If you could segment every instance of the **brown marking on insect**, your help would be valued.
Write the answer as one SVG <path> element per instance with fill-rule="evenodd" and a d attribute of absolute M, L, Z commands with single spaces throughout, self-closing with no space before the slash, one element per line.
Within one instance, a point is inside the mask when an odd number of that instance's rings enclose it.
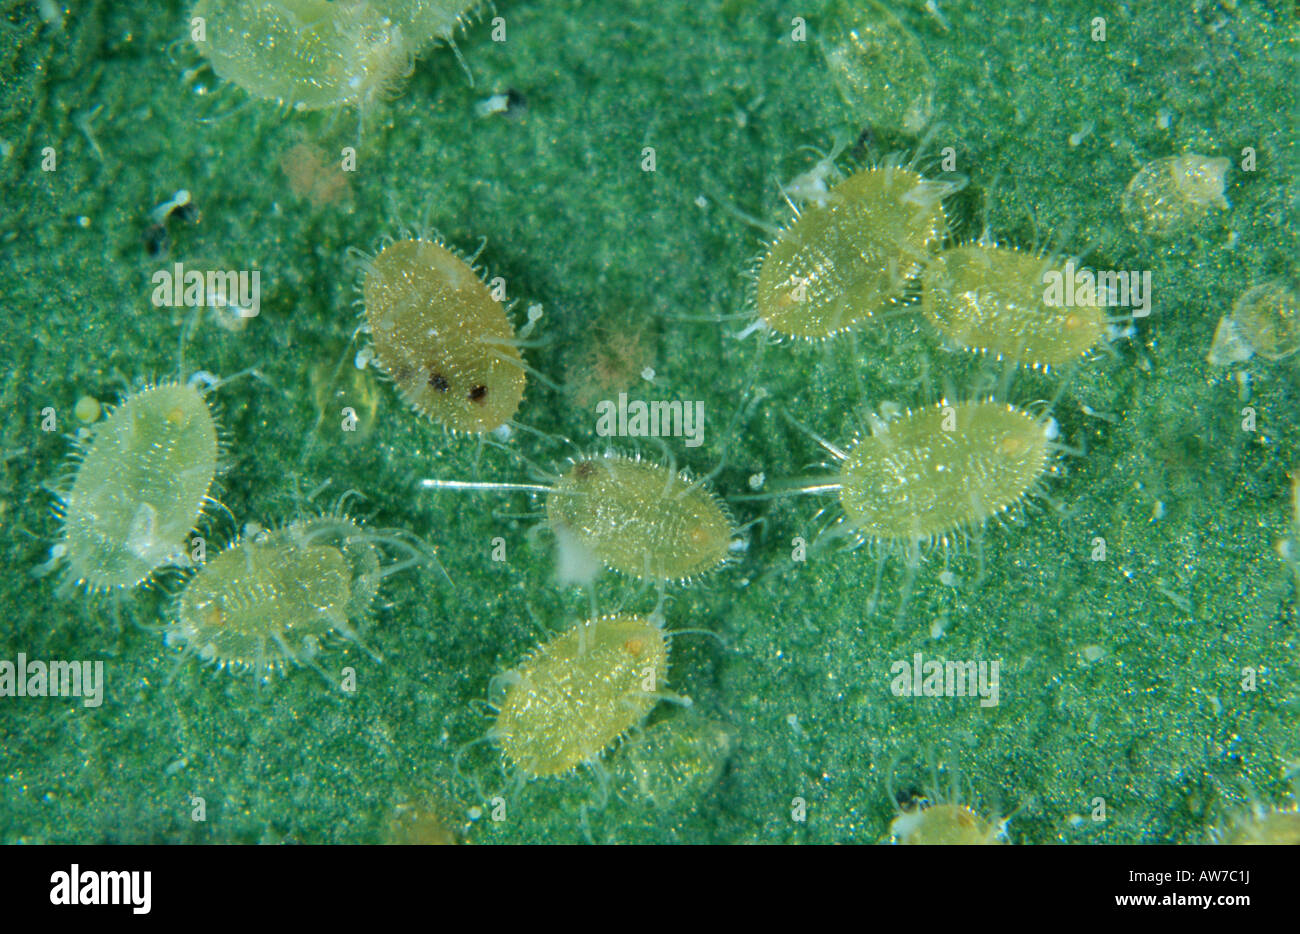
<path fill-rule="evenodd" d="M 368 263 L 362 288 L 376 365 L 391 375 L 401 396 L 418 411 L 453 430 L 474 433 L 492 431 L 506 423 L 520 406 L 526 383 L 523 361 L 515 342 L 515 333 L 504 309 L 472 266 L 447 248 L 433 241 L 401 240 L 388 245 Z M 447 388 L 442 390 L 432 376 L 441 376 Z"/>

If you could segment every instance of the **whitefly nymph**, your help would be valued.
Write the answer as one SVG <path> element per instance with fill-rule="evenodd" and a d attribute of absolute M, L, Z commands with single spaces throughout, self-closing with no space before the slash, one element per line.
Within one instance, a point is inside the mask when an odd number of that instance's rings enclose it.
<path fill-rule="evenodd" d="M 276 530 L 257 530 L 238 539 L 203 564 L 178 595 L 172 620 L 166 631 L 166 643 L 221 669 L 247 670 L 264 680 L 291 665 L 319 668 L 316 658 L 331 640 L 339 639 L 356 644 L 378 661 L 378 656 L 362 642 L 361 628 L 385 577 L 418 564 L 438 564 L 429 549 L 417 537 L 401 530 L 369 530 L 337 510 L 332 514 L 297 519 Z M 399 552 L 402 559 L 384 563 L 384 550 Z"/>
<path fill-rule="evenodd" d="M 1058 430 L 1055 419 L 991 399 L 952 403 L 946 400 L 887 418 L 872 413 L 871 430 L 842 448 L 814 434 L 815 438 L 836 460 L 836 472 L 820 478 L 793 479 L 777 485 L 772 492 L 738 499 L 769 499 L 794 494 L 838 493 L 843 512 L 828 534 L 875 546 L 882 560 L 890 554 L 902 554 L 908 568 L 905 595 L 924 554 L 938 543 L 946 550 L 990 521 L 1020 509 L 1042 491 L 1044 477 L 1054 469 Z"/>
<path fill-rule="evenodd" d="M 783 337 L 820 340 L 864 326 L 901 302 L 908 282 L 916 277 L 946 234 L 948 224 L 942 201 L 957 188 L 954 184 L 925 179 L 911 167 L 890 164 L 857 170 L 806 206 L 775 237 L 758 267 L 755 301 L 758 322 L 772 332 Z"/>
<path fill-rule="evenodd" d="M 366 326 L 372 341 L 370 352 L 377 367 L 390 377 L 399 394 L 414 410 L 452 431 L 480 434 L 507 426 L 524 398 L 527 368 L 506 309 L 478 269 L 435 237 L 417 236 L 390 241 L 372 258 L 365 258 L 362 288 Z"/>
<path fill-rule="evenodd" d="M 588 584 L 601 565 L 635 578 L 659 583 L 688 583 L 721 567 L 730 558 L 737 533 L 728 509 L 704 482 L 674 468 L 636 457 L 609 451 L 575 459 L 547 484 L 477 482 L 434 479 L 422 480 L 423 489 L 541 492 L 547 494 L 546 517 L 558 543 L 561 578 Z"/>
<path fill-rule="evenodd" d="M 73 451 L 74 473 L 58 496 L 55 511 L 62 524 L 61 536 L 51 550 L 51 561 L 36 570 L 41 575 L 61 565 L 65 566 L 65 588 L 74 584 L 93 592 L 135 587 L 150 580 L 160 569 L 190 566 L 191 537 L 211 500 L 210 493 L 222 451 L 217 424 L 202 391 L 191 383 L 162 382 L 126 396 L 109 414 L 88 429 Z"/>

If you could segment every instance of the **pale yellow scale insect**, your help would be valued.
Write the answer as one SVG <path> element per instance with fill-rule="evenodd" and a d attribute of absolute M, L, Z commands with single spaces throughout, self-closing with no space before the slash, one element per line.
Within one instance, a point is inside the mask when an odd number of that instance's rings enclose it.
<path fill-rule="evenodd" d="M 943 250 L 928 263 L 922 281 L 922 309 L 928 319 L 950 342 L 960 347 L 1037 368 L 1061 367 L 1079 359 L 1100 343 L 1107 330 L 1101 302 L 1076 304 L 1057 298 L 1053 304 L 1049 287 L 1053 275 L 1070 281 L 1060 262 L 1041 255 L 1012 248 L 976 242 Z"/>
<path fill-rule="evenodd" d="M 667 681 L 670 642 L 668 634 L 645 617 L 611 614 L 583 622 L 535 649 L 518 667 L 494 679 L 494 689 L 501 691 L 496 722 L 487 736 L 499 746 L 507 760 L 529 778 L 556 776 L 570 772 L 580 765 L 594 763 L 604 751 L 642 721 L 660 698 L 660 690 Z"/>
<path fill-rule="evenodd" d="M 647 581 L 688 583 L 726 564 L 737 533 L 729 512 L 707 485 L 684 474 L 646 460 L 609 452 L 576 460 L 549 485 L 426 479 L 420 485 L 427 489 L 542 492 L 547 494 L 547 518 L 558 542 L 562 567 L 603 566 Z M 590 582 L 590 570 L 574 575 L 575 581 Z"/>
<path fill-rule="evenodd" d="M 778 335 L 821 340 L 861 326 L 896 305 L 902 298 L 907 282 L 918 275 L 947 230 L 942 200 L 953 188 L 945 183 L 928 181 L 912 170 L 901 166 L 862 169 L 843 180 L 803 210 L 789 226 L 780 231 L 762 261 L 758 272 L 756 302 L 758 319 Z"/>
<path fill-rule="evenodd" d="M 416 410 L 455 432 L 484 433 L 501 427 L 513 417 L 522 400 L 526 384 L 525 368 L 507 312 L 472 267 L 440 243 L 419 238 L 397 240 L 367 262 L 362 290 L 375 361 L 392 378 L 402 398 Z"/>
<path fill-rule="evenodd" d="M 62 519 L 62 539 L 54 547 L 52 565 L 65 558 L 68 578 L 92 591 L 140 585 L 162 567 L 190 565 L 189 538 L 204 511 L 218 464 L 220 449 L 217 426 L 200 391 L 190 384 L 161 383 L 131 395 L 90 429 L 71 488 L 60 495 L 57 510 Z"/>

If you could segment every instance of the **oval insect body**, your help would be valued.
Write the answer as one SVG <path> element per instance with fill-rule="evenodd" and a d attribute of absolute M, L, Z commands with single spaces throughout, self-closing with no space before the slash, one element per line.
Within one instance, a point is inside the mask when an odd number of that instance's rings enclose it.
<path fill-rule="evenodd" d="M 1273 361 L 1284 359 L 1300 350 L 1300 301 L 1294 288 L 1284 278 L 1273 278 L 1254 286 L 1238 298 L 1232 308 L 1231 319 L 1249 347 L 1266 359 Z"/>
<path fill-rule="evenodd" d="M 658 721 L 630 739 L 621 749 L 612 769 L 615 786 L 625 800 L 665 809 L 690 807 L 711 788 L 720 776 L 735 745 L 735 739 L 726 728 L 697 714 L 686 712 L 679 715 Z"/>
<path fill-rule="evenodd" d="M 614 454 L 578 460 L 556 483 L 547 500 L 548 521 L 561 539 L 574 541 L 611 569 L 642 579 L 685 581 L 717 568 L 727 560 L 735 527 L 716 496 L 703 485 L 658 464 Z"/>
<path fill-rule="evenodd" d="M 1001 843 L 1004 832 L 1000 823 L 987 820 L 965 805 L 949 803 L 920 806 L 904 812 L 891 823 L 890 832 L 894 841 L 902 845 L 997 845 Z"/>
<path fill-rule="evenodd" d="M 707 486 L 667 467 L 632 457 L 611 452 L 579 459 L 549 485 L 427 479 L 421 480 L 420 487 L 437 489 L 546 492 L 548 522 L 557 539 L 559 574 L 565 582 L 589 584 L 601 565 L 646 581 L 686 583 L 725 564 L 734 544 L 735 529 L 729 513 Z"/>
<path fill-rule="evenodd" d="M 874 433 L 853 445 L 841 466 L 841 498 L 848 524 L 863 537 L 908 543 L 929 541 L 965 526 L 979 524 L 1027 496 L 1050 464 L 1050 425 L 1007 404 L 985 401 L 950 405 L 944 401 L 878 426 Z"/>
<path fill-rule="evenodd" d="M 163 565 L 189 565 L 187 537 L 194 529 L 203 510 L 217 467 L 219 448 L 216 425 L 202 396 L 193 386 L 165 382 L 133 394 L 94 427 L 71 488 L 61 496 L 59 509 L 63 522 L 63 553 L 67 559 L 69 576 L 92 590 L 137 586 Z"/>
<path fill-rule="evenodd" d="M 931 68 L 920 43 L 893 14 L 873 0 L 841 0 L 827 5 L 817 29 L 817 40 L 831 77 L 858 125 L 899 129 L 917 134 L 930 122 L 936 85 Z"/>
<path fill-rule="evenodd" d="M 1073 304 L 1073 274 L 1046 257 L 1008 247 L 973 243 L 942 251 L 927 264 L 922 283 L 922 309 L 931 322 L 947 339 L 965 348 L 1036 367 L 1062 366 L 1090 351 L 1107 332 L 1101 304 Z M 1055 294 L 1051 289 L 1054 277 L 1058 285 Z"/>
<path fill-rule="evenodd" d="M 506 685 L 494 726 L 489 735 L 500 747 L 507 760 L 529 778 L 560 775 L 597 760 L 601 753 L 644 719 L 659 698 L 656 692 L 666 682 L 669 656 L 669 636 L 643 616 L 609 615 L 584 622 L 535 649 L 517 668 L 498 679 Z"/>
<path fill-rule="evenodd" d="M 365 312 L 373 342 L 376 363 L 392 378 L 402 398 L 418 411 L 455 431 L 479 433 L 494 430 L 508 421 L 519 408 L 527 379 L 513 328 L 503 308 L 478 275 L 468 264 L 441 244 L 421 239 L 408 239 L 389 244 L 368 265 L 363 286 Z"/>
<path fill-rule="evenodd" d="M 277 531 L 261 533 L 231 545 L 204 564 L 179 595 L 174 622 L 167 632 L 167 644 L 193 650 L 204 660 L 222 668 L 249 669 L 261 675 L 284 668 L 285 663 L 312 664 L 324 638 L 336 632 L 356 642 L 352 621 L 365 616 L 384 573 L 373 538 L 348 519 L 325 516 L 294 522 Z"/>
<path fill-rule="evenodd" d="M 242 87 L 248 93 L 306 111 L 348 104 L 361 106 L 385 92 L 411 72 L 411 52 L 400 26 L 369 4 L 350 0 L 202 0 L 194 8 L 193 16 L 204 21 L 204 37 L 197 43 L 220 77 Z"/>
<path fill-rule="evenodd" d="M 776 237 L 759 267 L 756 301 L 758 317 L 773 330 L 785 336 L 820 339 L 857 327 L 898 301 L 908 280 L 916 276 L 947 229 L 942 199 L 951 189 L 947 184 L 928 181 L 909 168 L 891 166 L 858 170 L 810 205 Z"/>
<path fill-rule="evenodd" d="M 1168 239 L 1203 219 L 1211 210 L 1228 208 L 1229 204 L 1224 194 L 1225 176 L 1231 162 L 1223 157 L 1207 157 L 1194 153 L 1161 158 L 1147 164 L 1131 179 L 1124 192 L 1121 208 L 1129 227 L 1136 233 L 1160 239 Z"/>

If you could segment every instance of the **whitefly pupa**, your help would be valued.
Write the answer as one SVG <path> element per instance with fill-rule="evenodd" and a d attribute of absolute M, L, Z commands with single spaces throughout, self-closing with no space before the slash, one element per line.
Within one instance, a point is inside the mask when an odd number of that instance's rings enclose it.
<path fill-rule="evenodd" d="M 352 0 L 199 0 L 191 15 L 191 37 L 218 76 L 244 89 L 255 97 L 268 99 L 293 110 L 308 111 L 350 105 L 360 109 L 391 92 L 411 71 L 412 49 L 400 26 L 371 4 Z"/>
<path fill-rule="evenodd" d="M 949 548 L 988 522 L 1016 510 L 1043 491 L 1044 477 L 1054 470 L 1059 430 L 1055 420 L 991 398 L 951 403 L 945 400 L 913 410 L 870 416 L 871 431 L 841 447 L 798 425 L 834 457 L 839 469 L 830 475 L 779 481 L 769 493 L 734 497 L 740 500 L 766 500 L 794 494 L 838 493 L 843 512 L 827 535 L 877 547 L 879 554 L 875 588 L 869 606 L 875 608 L 884 560 L 895 553 L 903 556 L 908 570 L 898 613 L 903 611 L 915 572 L 926 552 L 937 543 L 944 548 L 945 560 Z"/>
<path fill-rule="evenodd" d="M 1099 301 L 1075 303 L 1050 298 L 1049 280 L 1073 282 L 1074 267 L 1048 255 L 997 244 L 988 238 L 946 248 L 930 259 L 922 276 L 921 311 L 952 345 L 1035 368 L 1049 369 L 1065 367 L 1085 356 L 1106 337 L 1108 323 Z"/>
<path fill-rule="evenodd" d="M 955 183 L 927 180 L 909 166 L 888 164 L 856 170 L 796 213 L 792 221 L 777 233 L 759 264 L 755 285 L 755 312 L 758 325 L 784 337 L 820 340 L 860 327 L 901 303 L 907 283 L 917 276 L 948 231 L 943 201 L 958 188 Z"/>
<path fill-rule="evenodd" d="M 353 105 L 360 112 L 374 102 L 393 95 L 413 69 L 413 57 L 435 40 L 448 43 L 469 75 L 454 41 L 454 33 L 480 5 L 479 0 L 199 0 L 191 10 L 190 38 L 209 61 L 217 75 L 259 98 L 271 100 L 288 109 L 306 111 Z"/>
<path fill-rule="evenodd" d="M 399 529 L 371 530 L 345 514 L 340 504 L 330 513 L 296 519 L 275 530 L 252 529 L 201 565 L 177 595 L 172 618 L 164 633 L 167 644 L 220 669 L 250 671 L 263 681 L 291 666 L 315 668 L 329 680 L 334 680 L 319 667 L 318 656 L 331 641 L 345 640 L 362 648 L 377 662 L 381 658 L 362 641 L 361 629 L 384 578 L 415 565 L 441 566 L 430 548 L 413 534 Z M 385 550 L 399 552 L 402 558 L 385 563 L 381 560 Z"/>
<path fill-rule="evenodd" d="M 504 279 L 490 286 L 475 262 L 477 256 L 463 257 L 434 234 L 405 235 L 385 242 L 374 256 L 360 254 L 363 277 L 361 288 L 366 330 L 372 342 L 366 352 L 375 365 L 392 380 L 400 396 L 416 411 L 455 433 L 483 434 L 508 428 L 524 397 L 528 374 L 558 389 L 523 361 L 520 341 L 502 299 Z M 527 333 L 536 321 L 531 315 L 520 335 Z"/>
<path fill-rule="evenodd" d="M 561 580 L 589 583 L 601 565 L 632 577 L 660 583 L 688 583 L 722 567 L 730 558 L 736 543 L 736 529 L 728 509 L 703 480 L 692 478 L 688 473 L 632 455 L 606 451 L 576 458 L 546 483 L 507 483 L 430 479 L 420 481 L 423 489 L 545 492 L 547 522 L 556 537 Z"/>
<path fill-rule="evenodd" d="M 518 666 L 494 678 L 491 691 L 497 719 L 486 738 L 494 742 L 522 778 L 530 779 L 566 775 L 582 765 L 595 766 L 604 752 L 645 719 L 660 698 L 687 701 L 666 693 L 671 637 L 656 618 L 614 613 L 583 621 L 535 648 Z"/>
<path fill-rule="evenodd" d="M 74 470 L 65 488 L 56 493 L 55 512 L 63 524 L 59 541 L 52 547 L 50 561 L 36 570 L 40 575 L 62 565 L 65 570 L 65 588 L 74 583 L 92 592 L 137 587 L 163 568 L 190 566 L 191 537 L 206 509 L 216 503 L 209 494 L 222 457 L 223 445 L 217 423 L 196 378 L 186 383 L 161 381 L 130 394 L 74 442 Z"/>

